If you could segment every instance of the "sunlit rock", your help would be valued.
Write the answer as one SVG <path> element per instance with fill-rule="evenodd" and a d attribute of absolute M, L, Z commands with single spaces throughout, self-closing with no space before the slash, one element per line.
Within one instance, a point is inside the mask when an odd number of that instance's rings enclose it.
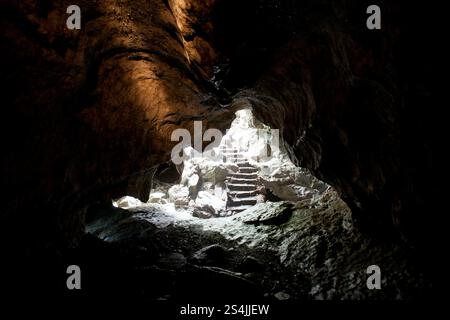
<path fill-rule="evenodd" d="M 156 192 L 152 192 L 149 197 L 148 203 L 156 203 L 163 204 L 167 202 L 167 198 L 166 200 L 167 194 L 163 192 L 158 191 Z"/>
<path fill-rule="evenodd" d="M 224 210 L 225 208 L 225 201 L 215 196 L 208 192 L 204 191 L 200 191 L 195 201 L 195 205 L 199 208 L 204 208 L 206 207 L 213 208 L 215 216 L 216 215 L 218 215 L 220 211 Z"/>
<path fill-rule="evenodd" d="M 140 200 L 130 196 L 127 196 L 123 197 L 114 202 L 113 203 L 114 206 L 120 208 L 127 209 L 136 207 L 142 205 L 142 203 Z"/>
<path fill-rule="evenodd" d="M 180 185 L 175 185 L 170 188 L 168 192 L 170 201 L 176 205 L 177 206 L 187 206 L 189 203 L 189 191 L 188 187 Z"/>

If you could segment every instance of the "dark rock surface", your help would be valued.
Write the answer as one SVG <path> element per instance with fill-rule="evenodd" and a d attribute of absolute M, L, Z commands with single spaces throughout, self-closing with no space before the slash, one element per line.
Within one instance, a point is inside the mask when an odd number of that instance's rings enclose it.
<path fill-rule="evenodd" d="M 226 257 L 227 249 L 217 244 L 215 244 L 203 248 L 194 253 L 191 259 L 194 263 L 202 265 L 213 265 L 222 263 Z"/>
<path fill-rule="evenodd" d="M 242 221 L 247 224 L 256 224 L 254 225 L 262 224 L 279 225 L 283 223 L 288 221 L 292 214 L 292 203 L 286 202 L 263 202 L 265 203 L 260 203 L 246 210 L 246 213 Z"/>
<path fill-rule="evenodd" d="M 254 215 L 249 209 L 230 217 L 199 219 L 191 216 L 188 212 L 170 211 L 169 206 L 146 205 L 128 210 L 129 216 L 123 215 L 123 224 L 153 225 L 149 232 L 137 234 L 132 230 L 144 228 L 110 228 L 118 223 L 112 214 L 109 221 L 100 216 L 89 224 L 90 232 L 120 247 L 148 247 L 147 252 L 159 256 L 157 265 L 160 272 L 168 272 L 163 282 L 172 284 L 171 291 L 181 294 L 168 299 L 182 299 L 188 296 L 217 301 L 228 295 L 228 299 L 236 293 L 237 288 L 242 288 L 242 293 L 252 292 L 257 297 L 279 300 L 350 300 L 369 299 L 373 300 L 430 299 L 432 287 L 426 265 L 415 262 L 415 252 L 398 241 L 375 240 L 357 230 L 352 222 L 349 209 L 334 191 L 327 191 L 323 197 L 305 200 L 291 207 L 292 217 L 282 225 L 264 224 L 257 225 L 245 223 L 246 219 Z M 374 264 L 379 265 L 382 271 L 382 290 L 368 290 L 366 284 L 367 277 L 366 268 Z M 151 260 L 135 261 L 141 269 L 143 263 L 151 264 Z M 157 290 L 153 294 L 158 297 L 164 294 Z M 219 281 L 216 283 L 201 283 L 197 281 Z M 113 234 L 107 234 L 102 230 L 113 230 Z M 271 207 L 271 203 L 261 204 Z M 186 262 L 182 257 L 190 257 Z M 136 288 L 143 288 L 144 283 Z M 174 265 L 167 264 L 172 260 Z"/>

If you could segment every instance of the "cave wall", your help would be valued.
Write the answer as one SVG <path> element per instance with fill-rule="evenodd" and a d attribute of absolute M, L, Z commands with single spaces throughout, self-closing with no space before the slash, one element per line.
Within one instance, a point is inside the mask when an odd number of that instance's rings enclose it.
<path fill-rule="evenodd" d="M 36 1 L 2 2 L 2 73 L 5 77 L 4 89 L 7 108 L 2 123 L 2 136 L 7 155 L 2 158 L 2 181 L 8 202 L 2 214 L 6 226 L 13 221 L 17 226 L 29 225 L 32 234 L 37 224 L 50 234 L 63 231 L 59 236 L 70 242 L 83 232 L 82 212 L 86 203 L 131 194 L 145 200 L 154 166 L 170 159 L 171 142 L 170 135 L 174 129 L 182 127 L 193 129 L 192 119 L 200 119 L 213 118 L 223 113 L 202 87 L 202 82 L 190 66 L 187 52 L 170 9 L 163 1 L 105 1 L 99 2 L 81 1 L 77 4 L 82 8 L 82 30 L 73 32 L 66 28 L 68 2 Z"/>
<path fill-rule="evenodd" d="M 204 127 L 227 128 L 235 109 L 252 105 L 257 117 L 274 128 L 279 128 L 302 166 L 309 168 L 319 178 L 333 185 L 352 209 L 354 218 L 361 228 L 382 236 L 399 233 L 420 243 L 424 236 L 418 229 L 430 195 L 430 174 L 433 170 L 433 131 L 428 129 L 434 122 L 434 79 L 431 75 L 437 63 L 432 56 L 436 35 L 426 8 L 400 1 L 379 1 L 383 14 L 382 31 L 369 31 L 365 26 L 367 1 L 269 1 L 255 0 L 246 2 L 213 0 L 199 2 L 193 0 L 77 1 L 82 10 L 82 30 L 70 31 L 65 26 L 67 1 L 1 1 L 1 40 L 4 111 L 1 125 L 4 154 L 1 158 L 2 186 L 7 200 L 1 213 L 3 235 L 18 226 L 34 237 L 74 245 L 83 231 L 83 214 L 86 204 L 128 194 L 145 200 L 156 165 L 168 161 L 173 143 L 169 140 L 173 130 L 179 128 L 193 129 L 193 120 L 204 120 Z M 415 24 L 419 17 L 428 23 Z"/>

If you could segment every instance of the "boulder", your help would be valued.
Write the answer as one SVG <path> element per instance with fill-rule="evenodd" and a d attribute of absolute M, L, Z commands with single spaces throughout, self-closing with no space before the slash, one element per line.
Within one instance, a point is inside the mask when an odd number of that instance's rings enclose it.
<path fill-rule="evenodd" d="M 214 184 L 223 184 L 228 174 L 229 175 L 230 173 L 231 166 L 229 169 L 227 166 L 227 165 L 221 164 L 214 169 Z M 233 171 L 231 171 L 231 172 L 235 172 Z"/>
<path fill-rule="evenodd" d="M 211 182 L 204 182 L 202 185 L 202 189 L 206 191 L 214 192 L 214 184 Z"/>
<path fill-rule="evenodd" d="M 189 177 L 195 174 L 199 175 L 203 183 L 208 182 L 215 184 L 213 185 L 223 183 L 227 175 L 238 171 L 238 165 L 231 163 L 223 163 L 219 161 L 214 161 L 208 158 L 193 158 L 185 161 L 185 168 L 183 172 L 184 179 L 187 181 Z"/>
<path fill-rule="evenodd" d="M 201 209 L 197 208 L 193 208 L 191 215 L 194 217 L 202 219 L 208 219 L 212 217 L 213 217 L 214 211 L 214 209 L 210 207 Z"/>
<path fill-rule="evenodd" d="M 189 191 L 188 187 L 181 185 L 175 185 L 170 188 L 168 192 L 169 194 L 169 200 L 175 204 L 175 206 L 187 206 L 189 203 Z"/>
<path fill-rule="evenodd" d="M 130 196 L 126 196 L 119 199 L 113 203 L 114 205 L 115 206 L 119 208 L 126 209 L 133 208 L 142 205 L 142 203 L 140 200 Z"/>
<path fill-rule="evenodd" d="M 308 187 L 294 184 L 285 184 L 275 181 L 266 181 L 262 181 L 266 188 L 271 190 L 274 195 L 282 200 L 295 202 L 310 198 L 315 195 L 319 193 L 319 191 L 312 189 Z"/>
<path fill-rule="evenodd" d="M 201 209 L 204 208 L 212 208 L 214 212 L 215 216 L 216 215 L 221 211 L 225 209 L 225 201 L 217 197 L 206 191 L 200 191 L 195 201 L 196 205 L 196 207 Z"/>
<path fill-rule="evenodd" d="M 199 250 L 192 255 L 191 259 L 194 263 L 202 265 L 216 265 L 221 263 L 226 259 L 227 249 L 222 246 L 217 244 L 214 244 L 203 248 Z"/>
<path fill-rule="evenodd" d="M 163 204 L 167 203 L 167 199 L 165 199 L 167 196 L 167 194 L 163 192 L 158 191 L 156 192 L 152 192 L 149 197 L 148 203 L 156 203 Z"/>
<path fill-rule="evenodd" d="M 192 174 L 188 179 L 187 183 L 189 191 L 189 196 L 192 198 L 196 198 L 199 191 L 199 187 L 200 177 L 198 174 Z"/>
<path fill-rule="evenodd" d="M 241 221 L 247 224 L 257 224 L 278 225 L 287 222 L 290 218 L 292 214 L 293 210 L 293 204 L 285 201 L 279 202 L 271 202 L 259 203 L 248 209 L 242 212 L 237 218 L 243 220 Z"/>

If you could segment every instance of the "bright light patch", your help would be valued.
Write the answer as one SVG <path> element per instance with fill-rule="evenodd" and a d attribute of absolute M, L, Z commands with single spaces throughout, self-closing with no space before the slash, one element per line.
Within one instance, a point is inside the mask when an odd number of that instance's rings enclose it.
<path fill-rule="evenodd" d="M 137 199 L 127 196 L 113 202 L 114 207 L 130 209 L 142 206 L 158 207 L 164 211 L 170 212 L 172 217 L 176 217 L 178 212 L 180 217 L 188 215 L 193 219 L 200 218 L 216 218 L 230 216 L 252 208 L 257 204 L 262 204 L 268 201 L 298 201 L 318 194 L 324 187 L 316 182 L 314 178 L 302 169 L 295 166 L 291 161 L 284 145 L 280 143 L 279 129 L 272 129 L 255 118 L 250 107 L 236 112 L 235 117 L 225 135 L 218 139 L 215 148 L 209 148 L 207 152 L 199 152 L 189 145 L 184 147 L 185 156 L 180 164 L 182 169 L 180 183 L 173 185 L 165 185 L 153 180 L 153 188 L 147 203 L 143 203 Z"/>

